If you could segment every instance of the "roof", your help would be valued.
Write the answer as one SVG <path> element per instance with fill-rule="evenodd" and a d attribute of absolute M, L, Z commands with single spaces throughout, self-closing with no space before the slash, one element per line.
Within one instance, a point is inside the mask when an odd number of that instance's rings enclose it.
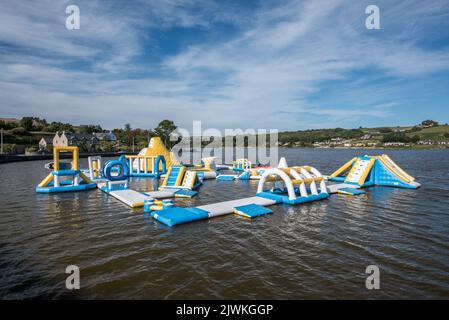
<path fill-rule="evenodd" d="M 42 139 L 48 144 L 53 144 L 53 137 L 44 136 L 40 139 L 42 140 Z"/>
<path fill-rule="evenodd" d="M 115 140 L 117 139 L 114 133 L 110 132 L 101 132 L 92 134 L 100 140 Z"/>
<path fill-rule="evenodd" d="M 97 138 L 94 135 L 90 134 L 86 134 L 68 133 L 66 132 L 65 134 L 67 138 L 71 140 L 71 139 L 84 140 L 92 140 L 93 138 Z"/>

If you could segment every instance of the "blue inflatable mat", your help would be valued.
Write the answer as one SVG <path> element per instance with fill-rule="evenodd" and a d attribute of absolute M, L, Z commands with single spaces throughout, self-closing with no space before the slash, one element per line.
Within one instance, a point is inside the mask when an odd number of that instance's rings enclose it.
<path fill-rule="evenodd" d="M 246 171 L 247 172 L 244 172 L 239 176 L 238 177 L 239 180 L 249 180 L 251 175 L 250 172 Z"/>
<path fill-rule="evenodd" d="M 176 225 L 209 218 L 208 212 L 197 208 L 189 208 L 174 207 L 159 211 L 155 211 L 151 214 L 153 218 L 171 227 Z"/>
<path fill-rule="evenodd" d="M 248 204 L 250 205 L 239 206 L 234 208 L 234 213 L 238 214 L 251 219 L 260 216 L 273 213 L 273 211 L 263 206 L 255 204 Z"/>
<path fill-rule="evenodd" d="M 55 193 L 64 192 L 83 191 L 93 189 L 97 187 L 96 183 L 82 184 L 75 186 L 69 185 L 65 186 L 61 183 L 60 187 L 49 186 L 45 187 L 36 187 L 36 189 L 35 189 L 37 193 Z"/>
<path fill-rule="evenodd" d="M 234 175 L 218 175 L 216 178 L 217 180 L 222 181 L 232 181 L 236 179 L 236 176 Z"/>
<path fill-rule="evenodd" d="M 199 192 L 195 191 L 185 189 L 181 189 L 177 191 L 176 190 L 175 195 L 174 193 L 175 197 L 187 198 L 191 198 L 197 195 L 198 193 Z"/>

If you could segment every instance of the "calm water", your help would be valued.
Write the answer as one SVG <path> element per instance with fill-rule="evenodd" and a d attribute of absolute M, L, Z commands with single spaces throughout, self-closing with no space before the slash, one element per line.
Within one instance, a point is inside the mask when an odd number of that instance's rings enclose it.
<path fill-rule="evenodd" d="M 367 195 L 356 197 L 334 195 L 328 200 L 298 206 L 272 205 L 273 215 L 249 221 L 231 215 L 169 228 L 144 215 L 142 209 L 134 210 L 99 191 L 53 195 L 36 194 L 33 189 L 47 173 L 43 166 L 45 161 L 28 162 L 0 165 L 0 298 L 144 298 L 155 299 L 214 298 L 283 298 L 449 298 L 449 150 L 421 151 L 392 151 L 387 153 L 423 185 L 419 190 L 411 190 L 377 187 L 366 189 Z M 279 151 L 292 164 L 311 164 L 327 175 L 354 156 L 361 154 L 379 154 L 380 151 L 288 149 Z M 182 201 L 184 205 L 197 205 L 254 195 L 258 182 L 219 182 L 207 180 L 196 199 Z M 73 293 L 65 289 L 65 267 L 70 264 L 79 265 L 81 272 L 81 289 Z M 381 272 L 381 290 L 371 291 L 365 289 L 365 267 L 372 264 L 379 265 Z M 132 188 L 145 191 L 153 188 L 152 179 L 133 179 Z"/>

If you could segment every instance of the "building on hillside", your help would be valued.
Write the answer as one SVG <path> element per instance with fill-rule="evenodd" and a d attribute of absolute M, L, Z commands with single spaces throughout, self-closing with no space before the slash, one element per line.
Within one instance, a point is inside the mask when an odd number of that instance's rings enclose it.
<path fill-rule="evenodd" d="M 43 152 L 48 151 L 53 147 L 53 138 L 47 137 L 42 137 L 39 142 L 39 152 Z"/>
<path fill-rule="evenodd" d="M 419 145 L 433 145 L 433 141 L 429 140 L 421 140 L 416 143 Z"/>
<path fill-rule="evenodd" d="M 66 134 L 68 141 L 69 145 L 75 146 L 79 146 L 83 150 L 82 146 L 87 151 L 95 151 L 95 146 L 97 145 L 98 141 L 98 140 L 94 135 L 90 134 L 79 134 L 69 133 L 71 134 Z"/>
<path fill-rule="evenodd" d="M 117 136 L 116 138 L 115 134 L 110 131 L 109 132 L 93 133 L 94 136 L 100 141 L 114 142 L 117 141 Z"/>
<path fill-rule="evenodd" d="M 68 146 L 69 146 L 68 139 L 66 134 L 64 130 L 60 135 L 59 132 L 56 132 L 55 137 L 54 135 L 52 142 L 53 140 L 53 146 L 61 147 Z"/>
<path fill-rule="evenodd" d="M 67 133 L 63 131 L 60 135 L 58 131 L 55 135 L 52 141 L 53 146 L 76 146 L 80 147 L 81 151 L 86 151 L 91 152 L 95 151 L 98 142 L 98 138 L 93 135 L 89 134 L 83 134 Z"/>
<path fill-rule="evenodd" d="M 341 143 L 345 140 L 344 139 L 340 137 L 335 137 L 337 138 L 331 138 L 331 143 Z"/>
<path fill-rule="evenodd" d="M 371 137 L 371 134 L 365 134 L 360 138 L 363 140 L 367 140 L 371 139 L 372 135 Z"/>
<path fill-rule="evenodd" d="M 388 142 L 384 143 L 384 146 L 405 146 L 407 145 L 403 142 Z"/>

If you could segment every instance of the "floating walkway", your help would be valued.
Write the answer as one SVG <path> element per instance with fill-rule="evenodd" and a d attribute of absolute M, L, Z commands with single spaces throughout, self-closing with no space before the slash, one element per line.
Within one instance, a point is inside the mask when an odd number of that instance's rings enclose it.
<path fill-rule="evenodd" d="M 144 205 L 145 200 L 148 200 L 153 199 L 149 196 L 145 195 L 144 194 L 131 189 L 118 190 L 112 191 L 106 191 L 102 189 L 100 190 L 104 191 L 118 200 L 133 208 L 140 207 Z"/>
<path fill-rule="evenodd" d="M 181 190 L 172 189 L 172 190 L 155 191 L 145 192 L 141 192 L 144 194 L 156 199 L 163 199 L 170 198 L 174 197 L 177 192 Z"/>
<path fill-rule="evenodd" d="M 221 202 L 197 207 L 189 208 L 173 207 L 165 210 L 152 212 L 152 217 L 161 222 L 171 227 L 176 225 L 210 218 L 224 215 L 234 213 L 234 211 L 240 207 L 248 205 L 252 205 L 267 206 L 276 204 L 277 201 L 256 196 L 252 197 L 235 200 Z"/>
<path fill-rule="evenodd" d="M 179 190 L 174 189 L 170 190 L 158 191 L 144 192 L 140 192 L 128 188 L 128 183 L 127 179 L 122 181 L 115 181 L 99 182 L 97 185 L 99 189 L 115 198 L 120 201 L 133 208 L 142 207 L 144 206 L 145 201 L 149 200 L 160 199 L 173 198 Z"/>
<path fill-rule="evenodd" d="M 112 181 L 100 182 L 96 185 L 100 190 L 112 196 L 118 200 L 133 208 L 140 207 L 144 205 L 145 200 L 151 200 L 152 198 L 148 195 L 142 193 L 128 188 L 128 183 L 127 179 L 122 181 Z"/>
<path fill-rule="evenodd" d="M 206 205 L 197 207 L 198 209 L 203 210 L 208 212 L 209 217 L 213 217 L 233 213 L 235 208 L 241 206 L 253 204 L 264 206 L 268 206 L 273 205 L 277 203 L 277 201 L 257 196 L 246 198 L 240 199 L 227 201 Z"/>
<path fill-rule="evenodd" d="M 171 227 L 176 225 L 210 218 L 224 215 L 234 213 L 241 215 L 247 218 L 253 218 L 273 212 L 263 207 L 281 203 L 293 205 L 324 199 L 329 197 L 325 181 L 320 172 L 314 168 L 309 166 L 301 167 L 287 167 L 270 169 L 265 171 L 261 177 L 258 187 L 256 196 L 241 199 L 225 201 L 191 208 L 172 207 L 159 211 L 144 210 L 150 212 L 153 218 Z M 264 189 L 265 183 L 272 184 L 271 189 Z"/>

